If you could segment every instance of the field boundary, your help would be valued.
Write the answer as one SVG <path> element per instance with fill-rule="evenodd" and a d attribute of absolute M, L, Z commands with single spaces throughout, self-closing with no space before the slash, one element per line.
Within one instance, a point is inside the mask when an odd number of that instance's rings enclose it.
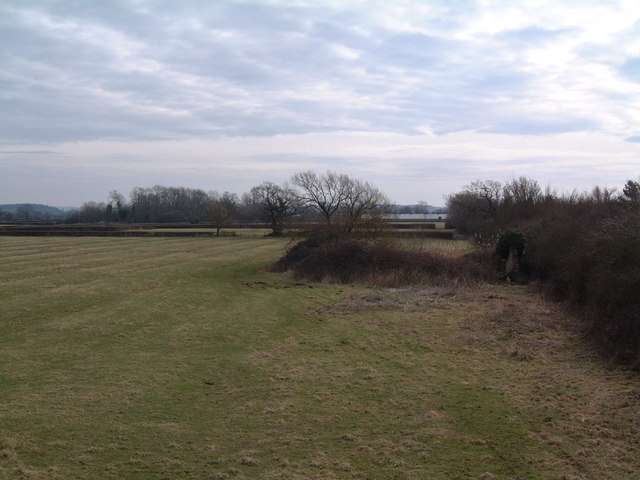
<path fill-rule="evenodd" d="M 216 226 L 211 224 L 156 223 L 152 224 L 8 224 L 0 225 L 0 236 L 19 236 L 94 237 L 209 237 L 242 236 L 242 231 L 261 228 L 268 229 L 268 225 L 261 224 L 227 225 L 222 227 L 218 234 Z M 385 234 L 393 238 L 427 238 L 454 239 L 454 231 L 441 229 L 392 229 Z M 298 229 L 303 225 L 296 225 Z"/>

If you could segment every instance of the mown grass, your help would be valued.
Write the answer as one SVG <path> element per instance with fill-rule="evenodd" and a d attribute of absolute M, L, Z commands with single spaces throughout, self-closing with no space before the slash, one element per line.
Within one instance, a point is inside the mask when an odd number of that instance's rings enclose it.
<path fill-rule="evenodd" d="M 631 479 L 640 468 L 637 416 L 640 411 L 637 377 L 624 371 L 610 370 L 582 342 L 571 320 L 520 287 L 381 289 L 302 283 L 263 270 L 283 252 L 287 240 L 266 238 L 0 238 L 0 478 L 281 479 L 369 478 L 374 479 Z"/>
<path fill-rule="evenodd" d="M 402 248 L 418 253 L 423 252 L 427 252 L 439 254 L 451 258 L 456 258 L 468 253 L 475 251 L 477 247 L 472 243 L 466 239 L 456 240 L 452 240 L 432 238 L 404 238 L 396 240 Z"/>
<path fill-rule="evenodd" d="M 259 237 L 266 236 L 272 232 L 272 230 L 268 228 L 239 228 L 224 228 L 220 229 L 220 236 L 246 236 Z M 161 233 L 165 232 L 174 233 L 184 233 L 188 232 L 197 233 L 208 233 L 215 234 L 217 230 L 216 228 L 203 228 L 192 227 L 188 228 L 154 228 L 150 231 Z"/>

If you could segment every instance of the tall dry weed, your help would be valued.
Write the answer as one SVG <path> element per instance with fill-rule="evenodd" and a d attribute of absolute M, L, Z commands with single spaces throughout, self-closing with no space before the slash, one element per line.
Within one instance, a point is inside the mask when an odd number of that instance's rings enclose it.
<path fill-rule="evenodd" d="M 320 240 L 312 238 L 300 242 L 292 247 L 272 268 L 276 271 L 291 271 L 296 278 L 308 280 L 341 283 L 357 282 L 362 284 L 389 287 L 403 286 L 417 284 L 450 284 L 454 282 L 461 285 L 474 285 L 484 282 L 495 282 L 497 277 L 493 257 L 489 252 L 479 251 L 455 257 L 424 251 L 411 251 L 400 248 L 397 244 L 387 243 L 374 243 L 361 240 L 347 239 Z"/>

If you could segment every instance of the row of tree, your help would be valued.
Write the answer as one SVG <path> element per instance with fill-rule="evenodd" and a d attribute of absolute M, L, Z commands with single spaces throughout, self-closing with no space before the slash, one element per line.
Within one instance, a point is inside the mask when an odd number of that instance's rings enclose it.
<path fill-rule="evenodd" d="M 449 220 L 461 231 L 474 235 L 485 243 L 497 243 L 499 253 L 506 257 L 511 250 L 518 255 L 522 275 L 540 281 L 554 298 L 568 301 L 580 309 L 582 317 L 589 320 L 590 332 L 617 360 L 634 363 L 640 369 L 640 182 L 629 180 L 621 191 L 597 187 L 590 192 L 560 195 L 548 188 L 543 190 L 536 181 L 520 177 L 504 184 L 490 180 L 473 182 L 448 198 Z"/>
<path fill-rule="evenodd" d="M 206 192 L 199 189 L 158 186 L 147 188 L 137 187 L 132 190 L 128 200 L 119 192 L 111 191 L 107 202 L 86 202 L 67 219 L 69 223 L 116 222 L 147 223 L 185 222 L 194 223 L 214 223 L 218 229 L 231 222 L 247 223 L 254 222 L 269 223 L 274 235 L 281 235 L 287 222 L 291 220 L 320 222 L 329 225 L 348 233 L 357 228 L 370 228 L 377 224 L 389 210 L 390 204 L 388 198 L 379 189 L 367 182 L 350 176 L 329 171 L 322 175 L 309 170 L 295 174 L 284 186 L 268 182 L 257 185 L 240 197 L 233 193 Z"/>
<path fill-rule="evenodd" d="M 620 207 L 636 205 L 640 200 L 640 183 L 629 180 L 620 193 L 616 189 L 604 188 L 597 186 L 590 192 L 582 192 L 574 191 L 568 194 L 560 194 L 549 186 L 543 189 L 537 181 L 526 177 L 519 177 L 504 183 L 493 180 L 477 180 L 465 186 L 462 191 L 448 196 L 447 203 L 450 222 L 462 233 L 491 236 L 505 229 L 526 224 L 531 220 L 535 220 L 548 215 L 554 211 L 573 209 L 585 211 L 591 219 L 590 223 L 596 225 L 598 219 L 629 210 Z"/>

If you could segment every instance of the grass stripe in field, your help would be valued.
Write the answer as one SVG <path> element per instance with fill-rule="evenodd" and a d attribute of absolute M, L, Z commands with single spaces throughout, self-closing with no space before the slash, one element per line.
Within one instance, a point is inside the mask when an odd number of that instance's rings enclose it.
<path fill-rule="evenodd" d="M 94 238 L 62 239 L 56 238 L 51 241 L 67 241 L 67 250 L 63 252 L 56 248 L 53 254 L 48 253 L 48 249 L 36 243 L 33 247 L 39 252 L 30 257 L 21 256 L 18 261 L 10 253 L 4 252 L 4 261 L 0 268 L 0 278 L 10 276 L 15 286 L 22 280 L 31 287 L 39 281 L 47 282 L 55 284 L 58 278 L 67 285 L 68 281 L 77 278 L 84 282 L 93 277 L 98 278 L 101 273 L 108 275 L 113 272 L 120 274 L 128 272 L 139 272 L 144 269 L 173 268 L 172 264 L 194 253 L 184 249 L 188 243 L 160 238 L 156 239 L 98 239 Z M 207 239 L 201 244 L 204 250 L 198 252 L 199 257 L 206 258 L 220 254 L 230 259 L 228 250 L 224 250 L 226 243 L 221 243 L 221 239 Z M 248 246 L 235 247 L 240 245 L 239 239 L 232 239 L 228 248 L 236 249 L 237 255 L 244 249 L 254 247 Z M 150 243 L 158 248 L 149 249 Z M 63 275 L 68 272 L 71 276 Z"/>
<path fill-rule="evenodd" d="M 629 478 L 640 469 L 637 417 L 637 378 L 609 370 L 582 349 L 578 334 L 565 329 L 566 318 L 518 287 L 489 287 L 475 291 L 424 288 L 392 291 L 301 283 L 284 276 L 266 274 L 263 268 L 280 256 L 288 241 L 269 238 L 4 238 L 0 243 L 0 478 L 109 479 L 335 478 L 410 479 L 492 479 Z M 604 413 L 612 405 L 616 415 Z"/>

